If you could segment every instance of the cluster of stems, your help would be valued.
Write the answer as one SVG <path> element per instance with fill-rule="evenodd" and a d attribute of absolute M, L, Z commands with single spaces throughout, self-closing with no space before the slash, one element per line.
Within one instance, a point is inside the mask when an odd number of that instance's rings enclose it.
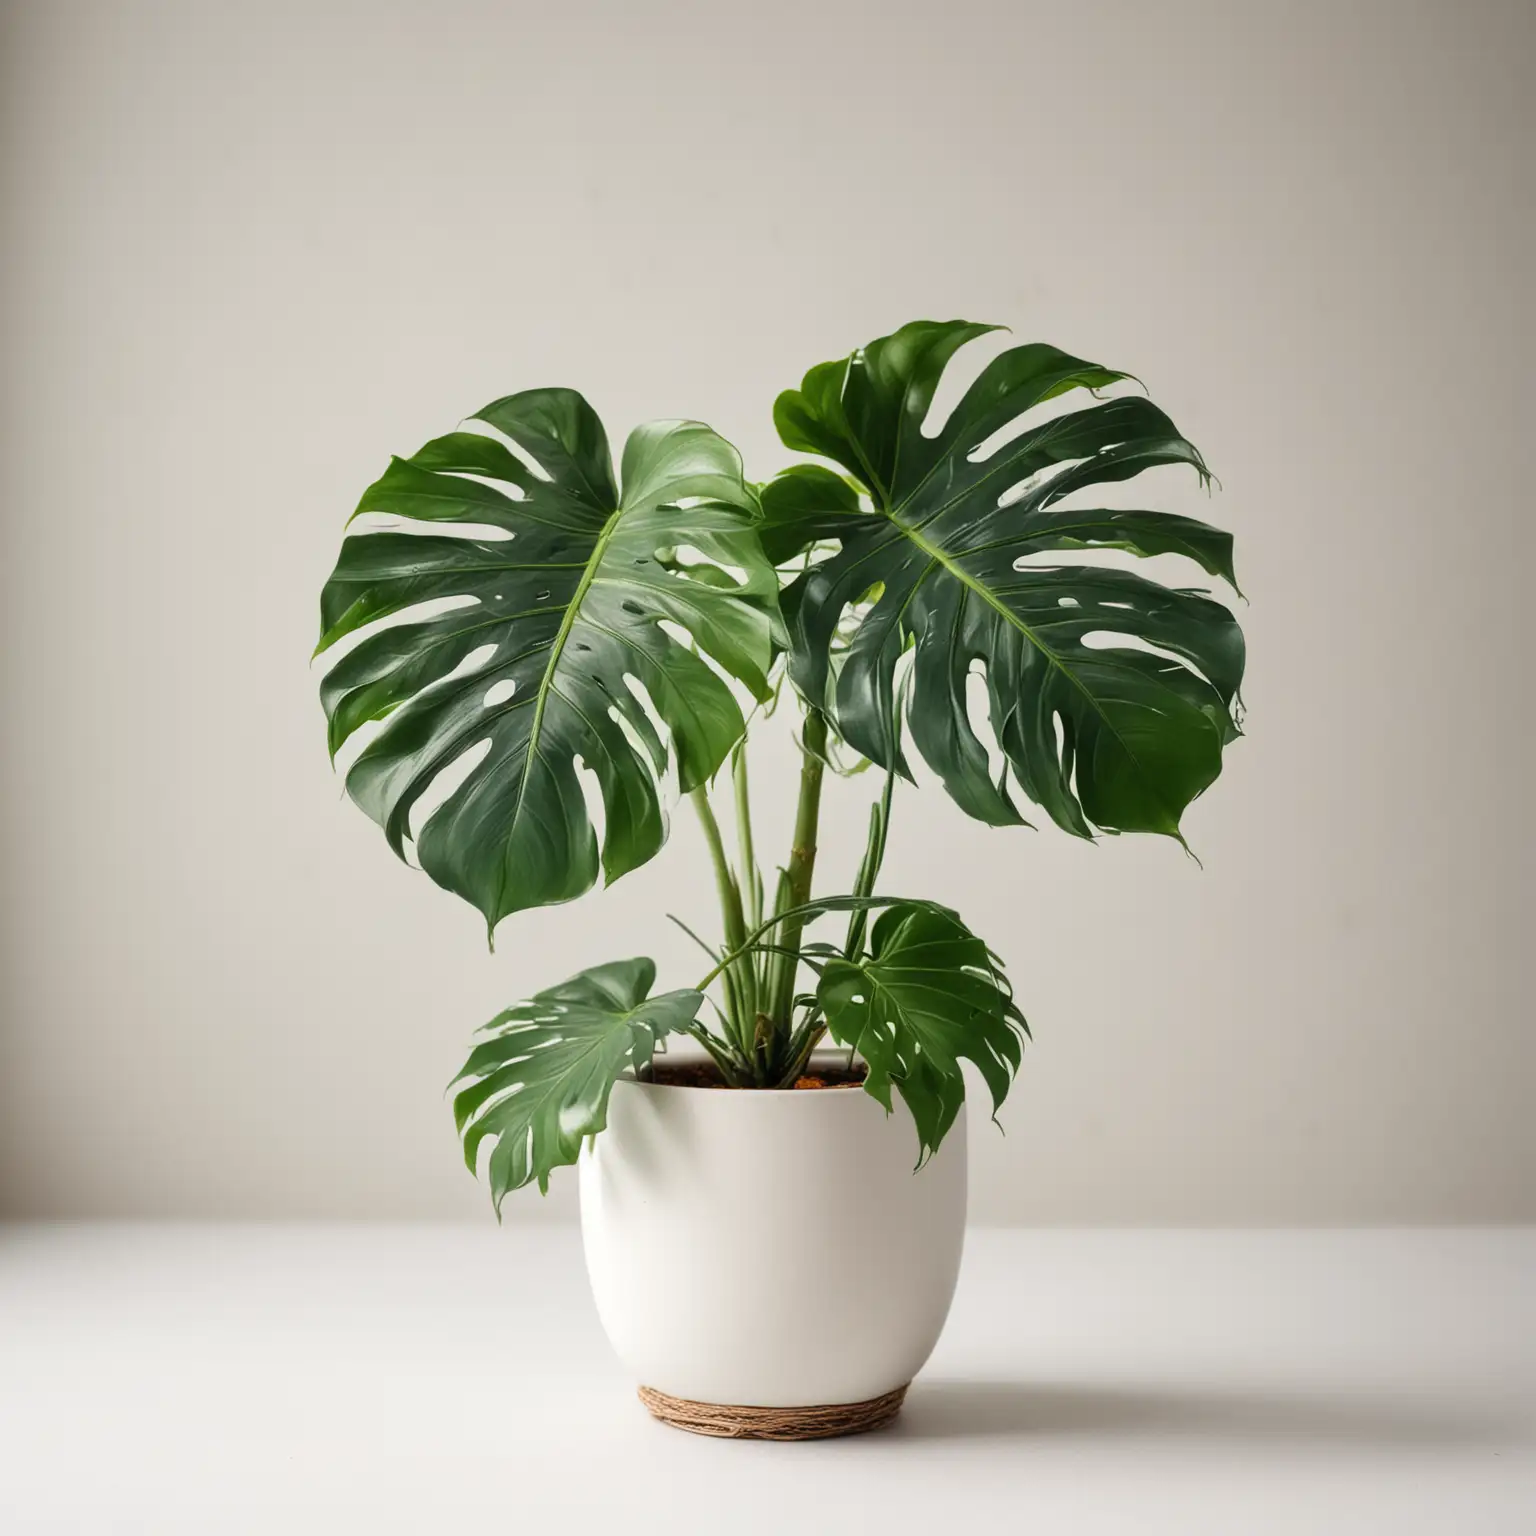
<path fill-rule="evenodd" d="M 724 951 L 709 950 L 718 963 L 699 987 L 719 979 L 718 1030 L 696 1025 L 693 1037 L 706 1049 L 727 1081 L 736 1087 L 789 1087 L 801 1075 L 826 1030 L 816 998 L 795 993 L 800 964 L 806 958 L 803 935 L 817 858 L 820 805 L 827 760 L 828 722 L 820 708 L 807 707 L 800 739 L 801 768 L 792 842 L 786 864 L 780 869 L 772 906 L 765 909 L 765 889 L 754 846 L 745 740 L 738 744 L 730 764 L 738 850 L 733 862 L 704 785 L 691 792 L 713 864 L 723 924 Z M 882 798 L 872 811 L 869 839 L 853 895 L 869 897 L 884 853 L 892 780 L 888 777 Z M 862 948 L 867 912 L 860 908 L 851 915 L 843 953 L 854 959 Z"/>

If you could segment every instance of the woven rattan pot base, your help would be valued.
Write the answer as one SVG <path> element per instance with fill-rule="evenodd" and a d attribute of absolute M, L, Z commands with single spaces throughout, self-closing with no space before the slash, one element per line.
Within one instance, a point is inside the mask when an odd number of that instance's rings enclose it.
<path fill-rule="evenodd" d="M 645 1386 L 638 1387 L 638 1397 L 650 1413 L 660 1421 L 692 1433 L 725 1438 L 749 1438 L 784 1441 L 826 1438 L 865 1432 L 889 1424 L 898 1414 L 908 1388 L 904 1385 L 877 1398 L 855 1403 L 785 1408 L 723 1405 L 675 1398 Z"/>

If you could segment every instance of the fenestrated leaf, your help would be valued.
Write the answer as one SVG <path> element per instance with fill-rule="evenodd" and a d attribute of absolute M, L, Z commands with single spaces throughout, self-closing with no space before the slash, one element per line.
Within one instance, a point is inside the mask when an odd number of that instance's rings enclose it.
<path fill-rule="evenodd" d="M 783 596 L 796 683 L 811 701 L 826 706 L 847 742 L 883 767 L 901 767 L 893 729 L 897 659 L 914 647 L 908 724 L 918 750 L 967 813 L 997 825 L 1022 821 L 1006 776 L 997 779 L 967 714 L 966 687 L 974 662 L 984 668 L 992 734 L 1015 783 L 1065 829 L 1088 837 L 1096 829 L 1177 834 L 1182 811 L 1219 775 L 1222 747 L 1238 734 L 1232 710 L 1245 660 L 1241 633 L 1229 610 L 1200 592 L 1167 588 L 1130 572 L 1070 561 L 1073 550 L 1115 548 L 1142 555 L 1176 552 L 1232 582 L 1231 537 L 1196 520 L 1148 510 L 1083 509 L 1061 505 L 1066 496 L 1161 465 L 1185 464 L 1207 479 L 1201 455 L 1151 402 L 1138 396 L 1107 399 L 1033 426 L 993 446 L 1026 410 L 1071 390 L 1103 388 L 1128 376 L 1038 343 L 1012 348 L 989 363 L 933 438 L 921 431 L 945 365 L 962 344 L 992 327 L 918 321 L 838 362 L 811 369 L 800 389 L 780 395 L 774 414 L 784 443 L 835 459 L 862 488 L 869 503 L 853 503 L 840 476 L 798 467 L 763 491 L 777 561 L 833 537 L 842 547 L 796 580 Z M 1044 554 L 1067 557 L 1051 564 L 1025 563 Z"/>
<path fill-rule="evenodd" d="M 861 1054 L 868 1066 L 865 1089 L 889 1111 L 892 1085 L 901 1094 L 918 1128 L 920 1161 L 935 1152 L 953 1123 L 966 1092 L 960 1062 L 967 1058 L 978 1067 L 991 1093 L 994 1111 L 1001 1105 L 1020 1063 L 1027 1026 L 1013 1000 L 1000 966 L 983 942 L 967 930 L 956 914 L 928 904 L 901 903 L 886 909 L 871 929 L 869 953 L 856 960 L 834 959 L 824 966 L 816 994 L 833 1040 Z"/>
<path fill-rule="evenodd" d="M 703 999 L 699 992 L 684 990 L 648 997 L 656 972 L 652 960 L 638 958 L 595 966 L 502 1012 L 480 1031 L 491 1037 L 475 1047 L 455 1082 L 476 1080 L 454 1098 L 455 1123 L 463 1137 L 465 1162 L 475 1172 L 480 1144 L 488 1137 L 496 1137 L 487 1172 L 497 1213 L 506 1193 L 536 1180 L 545 1193 L 553 1167 L 575 1163 L 583 1139 L 604 1129 L 612 1084 L 626 1071 L 647 1067 L 656 1044 L 667 1034 L 686 1030 L 695 1019 Z"/>
<path fill-rule="evenodd" d="M 622 493 L 615 486 L 603 427 L 583 397 L 571 390 L 536 390 L 498 400 L 477 415 L 528 453 L 538 473 L 491 435 L 458 431 L 389 466 L 356 509 L 412 519 L 418 531 L 370 531 L 349 536 L 322 596 L 321 651 L 375 620 L 401 619 L 368 635 L 330 669 L 321 686 L 333 754 L 363 723 L 387 720 L 346 775 L 348 792 L 380 825 L 402 856 L 413 808 L 443 772 L 477 749 L 484 755 L 419 828 L 416 855 L 429 876 L 479 906 L 490 928 L 512 911 L 578 897 L 597 881 L 599 843 L 584 802 L 577 760 L 594 774 L 605 814 L 600 867 L 610 881 L 654 856 L 666 836 L 658 783 L 668 753 L 632 681 L 669 729 L 681 789 L 690 790 L 713 774 L 745 729 L 731 689 L 702 656 L 763 698 L 774 649 L 778 581 L 757 540 L 758 507 L 733 448 L 700 422 L 661 422 L 635 429 L 623 452 Z M 664 621 L 687 632 L 691 646 L 661 627 Z M 470 600 L 442 612 L 445 598 Z"/>

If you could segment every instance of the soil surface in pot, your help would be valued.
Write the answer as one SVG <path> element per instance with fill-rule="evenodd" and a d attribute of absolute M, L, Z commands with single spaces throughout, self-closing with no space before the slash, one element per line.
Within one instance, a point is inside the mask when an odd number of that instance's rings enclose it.
<path fill-rule="evenodd" d="M 672 1063 L 655 1062 L 647 1079 L 660 1085 L 720 1089 L 730 1088 L 712 1062 Z M 808 1090 L 859 1087 L 867 1074 L 863 1063 L 848 1068 L 817 1063 L 815 1071 L 801 1076 L 792 1086 L 797 1090 Z"/>

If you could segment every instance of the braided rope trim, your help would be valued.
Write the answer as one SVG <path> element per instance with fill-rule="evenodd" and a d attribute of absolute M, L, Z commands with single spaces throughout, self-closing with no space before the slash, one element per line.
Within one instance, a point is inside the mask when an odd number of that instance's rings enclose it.
<path fill-rule="evenodd" d="M 860 1433 L 884 1427 L 897 1416 L 908 1389 L 909 1383 L 879 1397 L 855 1403 L 783 1408 L 705 1403 L 673 1397 L 642 1385 L 636 1390 L 641 1402 L 657 1420 L 688 1432 L 715 1437 L 790 1441 L 825 1438 Z"/>

